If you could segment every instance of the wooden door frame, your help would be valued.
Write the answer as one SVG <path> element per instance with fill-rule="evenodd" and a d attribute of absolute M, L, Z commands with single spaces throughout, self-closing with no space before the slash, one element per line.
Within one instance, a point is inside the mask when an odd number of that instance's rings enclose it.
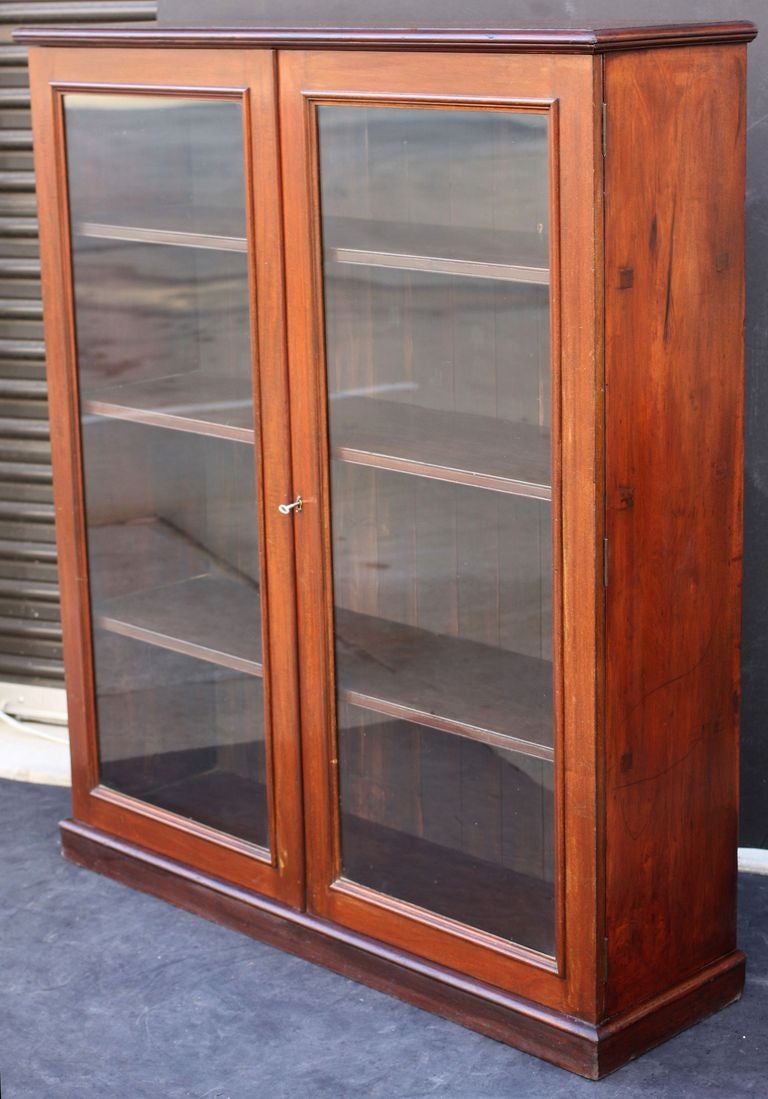
<path fill-rule="evenodd" d="M 601 819 L 603 576 L 602 236 L 601 61 L 590 57 L 413 55 L 286 51 L 279 54 L 281 138 L 284 189 L 288 330 L 295 485 L 306 505 L 295 526 L 306 832 L 308 907 L 319 916 L 506 990 L 595 1021 L 601 1013 L 599 961 L 602 939 Z M 317 103 L 372 103 L 548 109 L 557 126 L 552 210 L 559 213 L 561 251 L 552 255 L 561 292 L 553 310 L 554 345 L 561 347 L 561 443 L 552 496 L 564 469 L 562 524 L 562 619 L 557 621 L 562 645 L 561 680 L 569 688 L 556 691 L 556 709 L 563 708 L 556 741 L 556 829 L 558 836 L 558 949 L 556 961 L 457 925 L 353 884 L 335 882 L 337 867 L 335 710 L 329 490 L 318 184 L 313 112 Z"/>
<path fill-rule="evenodd" d="M 303 843 L 298 726 L 293 548 L 290 526 L 277 511 L 278 504 L 292 497 L 286 367 L 275 57 L 274 51 L 153 49 L 139 50 L 31 49 L 30 66 L 37 173 L 47 358 L 62 612 L 72 757 L 74 814 L 77 820 L 237 885 L 260 891 L 296 908 L 303 904 Z M 256 846 L 99 785 L 99 775 L 82 471 L 82 459 L 62 97 L 68 90 L 79 93 L 173 95 L 234 100 L 242 103 L 251 303 L 251 329 L 263 614 L 265 721 L 270 782 L 271 860 Z"/>

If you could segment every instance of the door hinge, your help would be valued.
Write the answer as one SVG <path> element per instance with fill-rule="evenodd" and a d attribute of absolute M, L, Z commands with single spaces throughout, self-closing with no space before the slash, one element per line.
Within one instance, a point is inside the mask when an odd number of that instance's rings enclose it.
<path fill-rule="evenodd" d="M 603 577 L 604 587 L 608 588 L 609 557 L 609 548 L 608 539 L 606 536 L 603 540 Z"/>
<path fill-rule="evenodd" d="M 608 948 L 608 938 L 604 936 L 602 946 L 602 971 L 603 979 L 606 983 L 608 979 L 608 970 L 609 966 L 608 961 L 609 957 Z"/>
<path fill-rule="evenodd" d="M 604 159 L 607 154 L 607 102 L 602 102 L 601 106 L 602 112 L 602 155 Z"/>

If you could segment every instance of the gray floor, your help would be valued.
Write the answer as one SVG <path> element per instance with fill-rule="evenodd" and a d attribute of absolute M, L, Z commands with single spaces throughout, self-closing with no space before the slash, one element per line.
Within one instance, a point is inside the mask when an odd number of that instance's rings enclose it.
<path fill-rule="evenodd" d="M 745 877 L 741 884 L 741 942 L 750 957 L 747 991 L 742 1001 L 598 1084 L 588 1083 L 528 1056 L 64 862 L 58 854 L 56 821 L 68 810 L 68 790 L 0 781 L 0 824 L 3 836 L 0 875 L 0 1069 L 3 1099 L 308 1099 L 496 1099 L 502 1097 L 653 1097 L 768 1096 L 768 878 Z"/>

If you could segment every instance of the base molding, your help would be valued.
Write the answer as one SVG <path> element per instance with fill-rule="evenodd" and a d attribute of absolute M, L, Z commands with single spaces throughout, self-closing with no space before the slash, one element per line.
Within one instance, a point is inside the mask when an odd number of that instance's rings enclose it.
<path fill-rule="evenodd" d="M 202 873 L 197 870 L 71 819 L 61 822 L 62 851 L 67 859 L 232 929 L 299 956 L 586 1077 L 598 1080 L 638 1055 L 739 998 L 744 984 L 745 957 L 735 950 L 681 984 L 637 1008 L 597 1026 L 478 982 L 346 929 Z"/>
<path fill-rule="evenodd" d="M 597 1072 L 593 1078 L 598 1079 L 614 1071 L 636 1057 L 739 999 L 742 993 L 745 980 L 746 958 L 742 951 L 735 950 L 663 994 L 630 1011 L 598 1025 L 595 1029 Z"/>

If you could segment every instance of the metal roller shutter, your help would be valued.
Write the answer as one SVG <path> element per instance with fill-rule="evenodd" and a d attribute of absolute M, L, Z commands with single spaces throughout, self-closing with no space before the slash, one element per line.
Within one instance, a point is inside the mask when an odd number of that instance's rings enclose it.
<path fill-rule="evenodd" d="M 125 22 L 156 19 L 155 0 L 47 0 L 43 2 L 0 2 L 0 680 L 61 687 L 63 674 L 51 481 L 35 195 L 25 49 L 11 43 L 12 28 L 24 24 Z"/>

